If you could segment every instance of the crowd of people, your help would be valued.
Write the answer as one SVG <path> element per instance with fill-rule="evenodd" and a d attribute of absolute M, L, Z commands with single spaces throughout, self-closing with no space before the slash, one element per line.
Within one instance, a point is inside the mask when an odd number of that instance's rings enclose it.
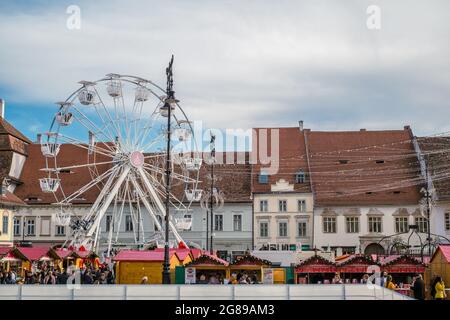
<path fill-rule="evenodd" d="M 17 272 L 13 270 L 6 271 L 0 269 L 0 284 L 39 284 L 44 285 L 49 284 L 53 285 L 58 284 L 76 283 L 85 284 L 115 284 L 115 279 L 114 266 L 103 265 L 98 268 L 94 268 L 92 264 L 87 264 L 78 269 L 74 268 L 69 268 L 69 270 L 63 269 L 58 266 L 51 266 L 47 264 L 42 264 L 39 266 L 34 266 L 33 271 L 29 270 L 24 270 L 24 276 L 19 276 Z"/>
<path fill-rule="evenodd" d="M 200 274 L 197 280 L 197 284 L 257 284 L 261 283 L 258 277 L 256 272 L 249 272 L 243 271 L 245 272 L 235 272 L 231 273 L 230 277 L 224 277 L 224 275 L 220 273 L 216 273 L 206 274 L 204 273 Z"/>

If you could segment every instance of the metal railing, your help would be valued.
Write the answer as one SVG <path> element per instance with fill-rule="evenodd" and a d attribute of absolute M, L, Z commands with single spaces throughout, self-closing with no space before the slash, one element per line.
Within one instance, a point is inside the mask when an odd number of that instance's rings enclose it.
<path fill-rule="evenodd" d="M 411 298 L 388 289 L 375 285 L 369 286 L 362 284 L 340 284 L 326 285 L 319 285 L 82 285 L 78 287 L 63 285 L 0 285 L 0 300 L 110 300 L 410 300 Z"/>

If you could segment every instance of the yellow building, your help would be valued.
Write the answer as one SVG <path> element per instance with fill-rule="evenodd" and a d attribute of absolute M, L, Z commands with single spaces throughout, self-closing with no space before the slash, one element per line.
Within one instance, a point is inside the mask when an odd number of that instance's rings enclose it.
<path fill-rule="evenodd" d="M 5 184 L 6 183 L 2 183 L 0 194 L 0 247 L 13 247 L 14 233 L 13 227 L 14 221 L 14 212 L 16 206 L 24 205 L 24 202 L 17 197 L 6 189 Z"/>
<path fill-rule="evenodd" d="M 164 256 L 164 251 L 145 251 L 123 250 L 115 256 L 113 260 L 117 262 L 116 273 L 116 278 L 117 284 L 140 284 L 143 278 L 147 276 L 148 284 L 162 284 L 162 276 Z M 175 252 L 170 252 L 170 270 L 172 283 L 175 283 L 175 267 L 183 265 L 178 256 Z"/>

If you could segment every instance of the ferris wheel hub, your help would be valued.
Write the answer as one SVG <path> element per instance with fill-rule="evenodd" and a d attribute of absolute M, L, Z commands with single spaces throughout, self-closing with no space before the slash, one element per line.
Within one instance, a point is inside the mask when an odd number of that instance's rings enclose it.
<path fill-rule="evenodd" d="M 144 156 L 142 152 L 140 151 L 133 151 L 130 155 L 129 157 L 131 165 L 134 167 L 139 168 L 143 166 L 144 162 Z"/>

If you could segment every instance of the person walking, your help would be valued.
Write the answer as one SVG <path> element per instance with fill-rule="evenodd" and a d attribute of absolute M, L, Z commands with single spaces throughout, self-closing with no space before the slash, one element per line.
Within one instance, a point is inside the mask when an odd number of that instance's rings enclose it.
<path fill-rule="evenodd" d="M 443 281 L 442 277 L 438 276 L 436 279 L 435 284 L 435 293 L 434 298 L 437 300 L 444 300 L 446 297 L 445 289 L 445 285 Z"/>
<path fill-rule="evenodd" d="M 412 283 L 411 288 L 411 289 L 413 292 L 414 298 L 418 300 L 425 300 L 425 285 L 421 274 L 419 274 L 414 277 L 413 285 Z"/>

